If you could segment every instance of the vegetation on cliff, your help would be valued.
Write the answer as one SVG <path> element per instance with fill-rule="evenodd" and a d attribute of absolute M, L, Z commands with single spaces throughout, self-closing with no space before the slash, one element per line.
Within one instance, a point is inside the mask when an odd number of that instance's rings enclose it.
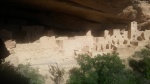
<path fill-rule="evenodd" d="M 118 54 L 114 53 L 116 54 L 111 54 L 97 55 L 96 57 L 92 58 L 91 57 L 86 55 L 82 55 L 77 58 L 78 64 L 81 66 L 78 68 L 74 68 L 70 70 L 70 78 L 67 83 L 70 84 L 136 84 L 136 80 L 132 71 L 126 70 L 124 65 L 121 60 L 118 56 Z"/>
<path fill-rule="evenodd" d="M 25 65 L 21 64 L 16 67 L 8 62 L 7 62 L 0 64 L 0 84 L 44 84 L 45 81 L 43 76 L 38 73 L 38 70 L 33 68 L 29 65 Z"/>
<path fill-rule="evenodd" d="M 112 54 L 108 54 L 98 55 L 93 58 L 87 55 L 80 55 L 77 59 L 77 61 L 80 67 L 78 68 L 74 68 L 70 70 L 70 74 L 69 79 L 67 82 L 67 84 L 149 84 L 150 82 L 150 48 L 146 47 L 148 48 L 143 49 L 140 51 L 135 52 L 135 53 L 132 57 L 128 59 L 128 61 L 130 68 L 125 67 L 125 63 L 119 58 L 118 54 L 114 53 Z"/>

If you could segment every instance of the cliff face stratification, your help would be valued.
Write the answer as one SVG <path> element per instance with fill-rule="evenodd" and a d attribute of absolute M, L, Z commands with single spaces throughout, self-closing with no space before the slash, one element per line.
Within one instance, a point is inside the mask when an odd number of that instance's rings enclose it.
<path fill-rule="evenodd" d="M 62 31 L 66 33 L 62 35 L 65 35 L 70 34 L 66 32 L 74 32 L 83 31 L 85 32 L 89 30 L 93 31 L 91 32 L 93 36 L 99 36 L 99 33 L 105 30 L 116 29 L 114 28 L 123 29 L 129 25 L 131 21 L 136 21 L 138 24 L 138 29 L 141 30 L 150 29 L 149 27 L 150 23 L 150 2 L 147 0 L 121 0 L 123 1 L 115 0 L 1 0 L 0 3 L 0 11 L 1 9 L 0 18 L 0 27 L 1 31 L 0 36 L 5 37 L 5 39 L 10 38 L 10 36 L 15 40 L 17 40 L 23 38 L 26 34 L 26 32 L 21 32 L 22 30 L 22 26 L 41 26 L 45 28 L 47 30 L 53 30 L 57 31 L 60 35 L 61 37 L 60 31 Z M 12 36 L 8 34 L 3 35 L 3 33 L 7 33 L 7 32 L 1 30 L 7 30 L 13 34 Z M 34 41 L 40 39 L 36 37 Z"/>
<path fill-rule="evenodd" d="M 135 20 L 139 23 L 147 22 L 149 20 L 149 11 L 150 5 L 148 0 L 121 0 L 123 1 L 117 0 L 1 0 L 0 6 L 1 14 L 1 24 L 19 24 L 23 25 L 32 24 L 37 24 L 49 26 L 66 29 L 81 29 L 94 28 L 98 28 L 102 29 L 101 25 L 116 24 L 128 24 L 132 21 Z M 149 23 L 147 23 L 143 24 L 147 24 Z M 139 25 L 142 26 L 144 26 L 143 25 Z"/>
<path fill-rule="evenodd" d="M 90 27 L 94 28 L 98 28 L 103 29 L 99 26 L 106 24 L 128 24 L 135 19 L 138 23 L 142 23 L 148 21 L 150 16 L 149 11 L 150 6 L 149 1 L 150 0 L 121 0 L 123 1 L 117 0 L 2 0 L 0 1 L 1 19 L 1 25 L 6 24 L 25 24 L 23 25 L 30 24 L 37 24 L 49 26 L 66 29 L 85 29 Z M 144 25 L 147 24 L 146 22 Z"/>

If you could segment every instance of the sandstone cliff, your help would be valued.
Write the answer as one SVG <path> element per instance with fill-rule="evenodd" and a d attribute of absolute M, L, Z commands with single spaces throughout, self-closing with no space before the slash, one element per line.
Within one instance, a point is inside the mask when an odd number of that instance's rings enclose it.
<path fill-rule="evenodd" d="M 144 26 L 149 24 L 149 19 L 150 15 L 149 10 L 150 12 L 150 5 L 149 0 L 121 0 L 123 1 L 117 0 L 1 0 L 1 4 L 0 10 L 2 11 L 0 15 L 1 15 L 1 24 L 19 24 L 23 25 L 30 24 L 39 24 L 49 26 L 66 29 L 77 29 L 96 28 L 103 28 L 100 26 L 107 24 L 128 24 L 132 21 L 135 20 L 139 23 L 144 23 L 139 26 Z"/>

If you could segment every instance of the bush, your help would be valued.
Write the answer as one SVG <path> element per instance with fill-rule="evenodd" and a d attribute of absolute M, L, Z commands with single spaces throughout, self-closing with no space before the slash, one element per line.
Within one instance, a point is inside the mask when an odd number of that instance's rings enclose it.
<path fill-rule="evenodd" d="M 13 65 L 8 62 L 3 62 L 5 63 L 0 64 L 0 84 L 44 84 L 45 80 L 44 82 L 44 77 L 38 73 L 38 70 L 31 67 L 30 67 L 29 63 L 28 65 L 24 65 L 22 64 L 18 65 L 18 67 L 13 66 Z"/>
<path fill-rule="evenodd" d="M 29 84 L 29 79 L 23 76 L 19 73 L 17 68 L 12 65 L 8 62 L 7 62 L 0 64 L 0 84 Z"/>
<path fill-rule="evenodd" d="M 118 56 L 119 55 L 115 53 L 113 54 L 109 54 L 97 55 L 96 57 L 92 58 L 90 56 L 86 55 L 80 55 L 77 59 L 77 61 L 80 67 L 78 68 L 74 68 L 70 70 L 70 78 L 67 82 L 67 84 L 136 84 L 135 77 L 133 73 L 134 72 L 128 71 L 130 70 L 125 70 L 125 66 L 122 62 Z"/>
<path fill-rule="evenodd" d="M 18 72 L 23 76 L 28 79 L 29 79 L 30 84 L 44 84 L 45 82 L 44 77 L 43 76 L 39 74 L 38 69 L 36 69 L 32 68 L 28 63 L 27 65 L 19 64 L 17 68 L 18 68 Z"/>
<path fill-rule="evenodd" d="M 134 53 L 133 57 L 132 55 L 133 58 L 129 59 L 129 64 L 132 69 L 133 67 L 133 70 L 138 72 L 139 73 L 147 79 L 150 79 L 150 48 L 147 47 L 147 48 L 141 50 Z"/>

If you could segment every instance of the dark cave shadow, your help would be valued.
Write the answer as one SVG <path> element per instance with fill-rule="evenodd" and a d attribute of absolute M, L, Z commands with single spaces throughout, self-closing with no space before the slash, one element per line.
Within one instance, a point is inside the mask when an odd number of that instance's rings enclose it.
<path fill-rule="evenodd" d="M 39 40 L 41 37 L 45 36 L 50 37 L 54 36 L 56 38 L 61 37 L 65 37 L 72 38 L 76 36 L 86 36 L 86 33 L 90 30 L 91 30 L 91 35 L 94 37 L 101 37 L 105 35 L 101 35 L 105 33 L 104 32 L 102 29 L 86 29 L 82 30 L 84 29 L 77 30 L 65 29 L 52 28 L 54 29 L 47 27 L 49 28 L 42 26 L 32 25 L 30 26 L 29 24 L 29 27 L 43 27 L 43 29 L 33 28 L 34 29 L 25 28 L 28 30 L 23 30 L 21 26 L 17 26 L 17 25 L 15 26 L 9 26 L 3 27 L 5 31 L 4 32 L 2 31 L 0 32 L 0 36 L 3 40 L 4 42 L 11 39 L 15 41 L 17 42 L 15 43 L 32 43 Z M 8 34 L 11 33 L 10 35 Z M 1 33 L 2 32 L 4 33 Z"/>
<path fill-rule="evenodd" d="M 5 58 L 10 55 L 10 54 L 5 45 L 1 38 L 0 39 L 0 59 L 1 61 Z M 0 63 L 1 63 L 1 62 L 0 61 Z"/>

